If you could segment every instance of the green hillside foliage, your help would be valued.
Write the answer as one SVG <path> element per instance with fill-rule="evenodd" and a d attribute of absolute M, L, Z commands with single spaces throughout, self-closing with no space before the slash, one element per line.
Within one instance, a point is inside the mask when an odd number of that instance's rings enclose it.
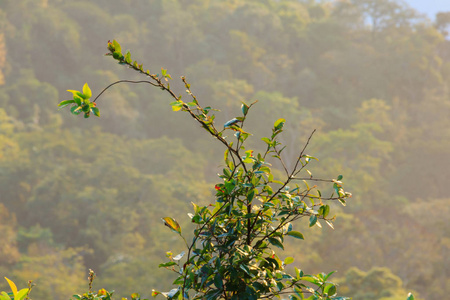
<path fill-rule="evenodd" d="M 395 300 L 403 300 L 408 293 L 402 288 L 402 280 L 397 276 L 393 274 L 389 268 L 373 268 L 366 272 L 362 271 L 357 268 L 351 268 L 346 272 L 345 279 L 340 286 L 341 291 L 347 295 L 352 296 L 352 299 Z"/>
<path fill-rule="evenodd" d="M 106 41 L 116 39 L 154 73 L 167 68 L 174 78 L 171 87 L 184 95 L 184 87 L 176 77 L 185 75 L 199 100 L 221 110 L 216 119 L 217 124 L 223 124 L 239 113 L 241 102 L 258 100 L 245 127 L 257 137 L 265 136 L 271 128 L 265 126 L 282 117 L 287 120 L 280 140 L 288 146 L 283 154 L 289 168 L 295 164 L 295 156 L 313 129 L 317 129 L 308 151 L 320 158 L 313 175 L 329 178 L 345 173 L 346 188 L 354 193 L 344 211 L 337 205 L 331 208 L 338 213 L 333 228 L 312 228 L 304 233 L 305 241 L 287 241 L 283 255 L 296 259 L 292 265 L 311 273 L 336 271 L 343 289 L 356 299 L 406 299 L 406 291 L 417 291 L 416 299 L 445 299 L 450 292 L 450 248 L 448 180 L 450 141 L 450 45 L 447 31 L 449 22 L 445 13 L 435 20 L 428 20 L 399 1 L 389 0 L 312 1 L 200 0 L 73 1 L 51 0 L 0 0 L 0 232 L 0 272 L 22 287 L 30 279 L 37 284 L 32 293 L 34 299 L 60 300 L 85 290 L 86 270 L 91 267 L 98 275 L 94 284 L 115 291 L 116 296 L 125 296 L 137 291 L 148 298 L 153 287 L 168 291 L 175 277 L 158 266 L 169 249 L 177 253 L 184 245 L 176 236 L 168 234 L 160 218 L 169 215 L 177 219 L 184 229 L 193 228 L 186 213 L 191 209 L 190 201 L 208 206 L 216 192 L 212 188 L 223 165 L 223 149 L 211 139 L 186 115 L 173 113 L 166 95 L 148 85 L 117 84 L 100 97 L 101 118 L 81 119 L 55 107 L 60 100 L 73 99 L 67 88 L 79 88 L 88 81 L 94 97 L 107 85 L 119 79 L 141 79 L 134 71 L 111 63 L 111 58 L 104 57 Z M 247 144 L 253 149 L 263 152 L 265 145 L 261 140 L 250 137 Z M 10 289 L 5 281 L 0 280 L 0 290 Z M 284 172 L 280 164 L 273 172 Z M 299 222 L 299 226 L 308 227 L 308 222 Z"/>

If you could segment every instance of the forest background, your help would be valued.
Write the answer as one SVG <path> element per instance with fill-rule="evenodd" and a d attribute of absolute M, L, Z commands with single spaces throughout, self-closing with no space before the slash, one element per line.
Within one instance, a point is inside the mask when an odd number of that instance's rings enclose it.
<path fill-rule="evenodd" d="M 140 78 L 103 57 L 108 39 L 116 39 L 152 70 L 168 69 L 172 75 L 185 75 L 199 99 L 221 109 L 218 122 L 229 120 L 239 109 L 241 101 L 259 100 L 252 112 L 256 118 L 248 124 L 249 131 L 260 137 L 271 130 L 264 126 L 263 120 L 285 118 L 286 160 L 293 162 L 298 148 L 316 127 L 309 152 L 322 160 L 313 173 L 327 177 L 345 174 L 347 190 L 354 194 L 344 211 L 339 206 L 335 230 L 314 228 L 304 231 L 305 241 L 291 243 L 284 253 L 297 259 L 294 265 L 312 273 L 338 270 L 339 294 L 361 299 L 405 299 L 407 289 L 424 299 L 444 299 L 450 292 L 450 210 L 448 193 L 450 138 L 450 43 L 448 37 L 450 14 L 442 12 L 431 21 L 398 0 L 317 1 L 124 0 L 73 1 L 52 0 L 2 0 L 0 5 L 0 274 L 22 284 L 32 278 L 37 285 L 33 292 L 34 299 L 68 299 L 72 294 L 86 289 L 86 269 L 93 268 L 98 275 L 96 284 L 124 296 L 136 291 L 148 296 L 153 288 L 170 289 L 171 273 L 157 267 L 168 249 L 182 249 L 180 241 L 168 234 L 159 218 L 169 215 L 176 218 L 184 227 L 189 226 L 190 201 L 207 204 L 213 196 L 222 149 L 203 136 L 187 117 L 172 114 L 167 96 L 146 86 L 118 85 L 102 96 L 102 119 L 92 117 L 85 121 L 55 109 L 58 102 L 71 96 L 65 89 L 79 89 L 87 80 L 95 94 L 114 80 Z M 263 142 L 254 140 L 254 148 L 263 147 Z"/>

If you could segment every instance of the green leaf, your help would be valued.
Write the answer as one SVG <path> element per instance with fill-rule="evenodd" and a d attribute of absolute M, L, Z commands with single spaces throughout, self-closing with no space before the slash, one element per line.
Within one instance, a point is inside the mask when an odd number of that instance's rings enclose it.
<path fill-rule="evenodd" d="M 286 265 L 290 264 L 294 262 L 294 258 L 292 257 L 286 257 L 284 261 L 285 266 Z"/>
<path fill-rule="evenodd" d="M 90 106 L 85 104 L 85 105 L 82 106 L 82 110 L 83 112 L 88 113 L 90 110 Z"/>
<path fill-rule="evenodd" d="M 120 60 L 122 57 L 121 53 L 116 51 L 116 52 L 113 53 L 113 58 L 117 60 Z"/>
<path fill-rule="evenodd" d="M 129 64 L 131 64 L 132 60 L 131 57 L 131 53 L 128 51 L 125 56 L 125 62 Z"/>
<path fill-rule="evenodd" d="M 71 108 L 71 113 L 77 115 L 81 113 L 81 108 L 83 107 L 79 106 L 77 107 L 75 106 Z"/>
<path fill-rule="evenodd" d="M 172 231 L 177 232 L 179 234 L 181 234 L 181 228 L 180 226 L 175 219 L 168 217 L 164 217 L 166 218 L 162 218 L 163 222 L 164 222 L 165 226 L 169 227 Z"/>
<path fill-rule="evenodd" d="M 277 130 L 281 130 L 283 128 L 284 124 L 286 121 L 285 119 L 281 118 L 277 120 L 274 124 L 274 129 Z"/>
<path fill-rule="evenodd" d="M 83 87 L 83 93 L 85 97 L 85 99 L 91 98 L 92 96 L 92 92 L 87 83 L 85 83 Z"/>
<path fill-rule="evenodd" d="M 304 299 L 303 293 L 302 289 L 296 286 L 294 286 L 294 290 L 295 292 L 299 297 L 299 299 Z"/>
<path fill-rule="evenodd" d="M 115 40 L 113 40 L 113 44 L 115 52 L 121 53 L 121 47 L 119 43 Z"/>
<path fill-rule="evenodd" d="M 295 238 L 304 240 L 304 238 L 303 234 L 297 231 L 290 231 L 285 235 L 291 236 Z"/>
<path fill-rule="evenodd" d="M 75 102 L 74 100 L 64 100 L 62 101 L 58 104 L 59 105 L 57 106 L 62 108 L 72 103 L 76 103 Z"/>
<path fill-rule="evenodd" d="M 168 267 L 172 266 L 177 265 L 177 263 L 172 261 L 171 262 L 163 263 L 159 264 L 159 268 L 164 267 Z"/>
<path fill-rule="evenodd" d="M 178 111 L 182 109 L 183 105 L 183 102 L 179 100 L 180 101 L 176 101 L 169 104 L 172 106 L 172 110 L 174 111 Z"/>
<path fill-rule="evenodd" d="M 282 243 L 276 238 L 269 238 L 268 240 L 270 244 L 271 244 L 279 248 L 284 250 L 284 247 Z"/>
<path fill-rule="evenodd" d="M 252 276 L 249 269 L 247 265 L 241 264 L 240 267 L 244 272 L 250 276 Z"/>
<path fill-rule="evenodd" d="M 223 288 L 223 284 L 222 277 L 220 273 L 216 273 L 216 275 L 214 277 L 214 284 L 218 289 L 222 289 Z"/>
<path fill-rule="evenodd" d="M 242 103 L 241 108 L 241 110 L 244 116 L 247 115 L 249 108 L 249 106 L 244 103 Z"/>
<path fill-rule="evenodd" d="M 100 117 L 100 113 L 98 108 L 96 107 L 92 107 L 91 109 L 95 116 Z"/>
<path fill-rule="evenodd" d="M 292 231 L 293 227 L 291 223 L 287 223 L 287 232 L 288 232 Z"/>
<path fill-rule="evenodd" d="M 255 194 L 255 189 L 252 189 L 247 195 L 247 200 L 250 204 L 253 199 Z M 257 193 L 257 190 L 256 191 Z"/>
<path fill-rule="evenodd" d="M 239 122 L 239 119 L 235 118 L 232 119 L 228 121 L 224 124 L 224 128 L 226 128 L 231 126 Z"/>
<path fill-rule="evenodd" d="M 246 158 L 242 161 L 245 163 L 251 163 L 255 160 L 253 158 L 249 157 Z"/>
<path fill-rule="evenodd" d="M 407 297 L 407 300 L 415 300 L 415 299 L 412 293 L 409 293 Z"/>
<path fill-rule="evenodd" d="M 336 294 L 336 287 L 335 285 L 331 285 L 328 289 L 327 294 L 330 296 L 332 296 Z"/>
<path fill-rule="evenodd" d="M 67 91 L 72 93 L 74 95 L 72 96 L 77 96 L 83 99 L 84 99 L 84 97 L 83 93 L 79 92 L 81 91 L 73 90 L 67 90 Z M 75 99 L 74 99 L 75 101 L 77 100 Z"/>
<path fill-rule="evenodd" d="M 320 285 L 319 282 L 319 280 L 318 279 L 313 277 L 309 275 L 306 275 L 302 277 L 299 279 L 301 280 L 307 281 L 314 284 Z"/>
<path fill-rule="evenodd" d="M 11 299 L 7 293 L 3 291 L 4 292 L 1 292 L 0 300 L 11 300 Z"/>
<path fill-rule="evenodd" d="M 224 160 L 227 164 L 228 161 L 229 149 L 227 148 L 224 153 Z"/>
<path fill-rule="evenodd" d="M 330 207 L 329 205 L 325 205 L 323 211 L 323 216 L 324 218 L 327 217 L 330 211 Z"/>
<path fill-rule="evenodd" d="M 24 288 L 19 291 L 18 292 L 14 299 L 15 300 L 23 300 L 26 296 L 29 290 L 28 288 Z"/>
<path fill-rule="evenodd" d="M 84 101 L 84 98 L 83 98 L 78 95 L 73 95 L 73 99 L 78 106 L 81 106 Z"/>
<path fill-rule="evenodd" d="M 317 222 L 317 217 L 316 215 L 312 215 L 310 216 L 310 220 L 309 227 L 310 227 L 314 226 Z"/>
<path fill-rule="evenodd" d="M 325 275 L 324 280 L 327 280 L 330 276 L 336 272 L 337 271 L 333 271 L 329 272 L 329 273 Z"/>
<path fill-rule="evenodd" d="M 271 145 L 271 143 L 272 143 L 270 139 L 266 137 L 264 137 L 260 139 L 266 143 L 266 144 Z"/>

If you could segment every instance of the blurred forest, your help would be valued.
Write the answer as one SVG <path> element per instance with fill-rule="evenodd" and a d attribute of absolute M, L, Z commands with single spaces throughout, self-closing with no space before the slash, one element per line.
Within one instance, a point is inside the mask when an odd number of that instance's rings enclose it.
<path fill-rule="evenodd" d="M 346 189 L 354 193 L 345 210 L 340 207 L 334 230 L 314 228 L 304 231 L 305 241 L 291 243 L 285 253 L 296 258 L 296 266 L 313 273 L 337 270 L 341 294 L 359 300 L 406 299 L 406 291 L 415 291 L 421 299 L 446 299 L 450 291 L 450 206 L 446 188 L 449 183 L 450 123 L 450 12 L 441 12 L 431 21 L 398 0 L 344 0 L 340 1 L 278 0 L 1 0 L 0 7 L 0 272 L 23 286 L 31 278 L 37 285 L 32 294 L 35 299 L 61 300 L 86 289 L 87 268 L 93 268 L 98 275 L 95 286 L 116 290 L 116 294 L 125 296 L 135 291 L 148 296 L 152 288 L 170 289 L 171 273 L 157 267 L 168 249 L 181 250 L 180 240 L 166 232 L 160 218 L 171 215 L 184 227 L 189 226 L 190 202 L 210 203 L 224 149 L 205 135 L 186 115 L 172 113 L 167 95 L 146 85 L 117 85 L 99 99 L 102 117 L 82 121 L 65 110 L 57 111 L 57 103 L 72 96 L 66 89 L 79 89 L 88 81 L 95 95 L 114 80 L 138 78 L 133 71 L 123 68 L 105 56 L 107 40 L 116 39 L 155 74 L 162 66 L 172 74 L 174 86 L 184 91 L 177 77 L 185 74 L 199 100 L 221 110 L 218 122 L 226 121 L 239 111 L 240 101 L 259 101 L 250 115 L 247 130 L 253 133 L 255 147 L 264 147 L 259 138 L 268 132 L 261 120 L 287 118 L 284 135 L 286 160 L 294 161 L 295 154 L 314 128 L 318 128 L 308 152 L 321 160 L 313 174 L 328 176 L 345 175 Z M 307 232 L 320 231 L 319 238 Z"/>

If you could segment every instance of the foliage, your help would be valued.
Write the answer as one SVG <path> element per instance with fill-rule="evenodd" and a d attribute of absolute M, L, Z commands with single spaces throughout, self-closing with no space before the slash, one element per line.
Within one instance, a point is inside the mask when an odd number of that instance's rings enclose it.
<path fill-rule="evenodd" d="M 20 255 L 17 246 L 16 233 L 13 226 L 17 223 L 16 219 L 12 216 L 4 205 L 0 203 L 0 232 L 2 232 L 2 242 L 0 246 L 0 265 L 7 265 L 15 263 L 19 259 Z"/>
<path fill-rule="evenodd" d="M 82 92 L 73 90 L 69 90 L 73 95 L 73 100 L 65 100 L 61 102 L 58 106 L 62 108 L 71 104 L 75 104 L 71 108 L 71 112 L 77 115 L 83 112 L 85 118 L 88 118 L 91 112 L 99 118 L 100 114 L 95 102 L 90 103 L 90 99 L 92 95 L 91 89 L 89 87 L 86 83 L 83 87 Z"/>
<path fill-rule="evenodd" d="M 150 77 L 150 81 L 133 81 L 133 83 L 148 83 L 168 92 L 175 100 L 171 104 L 173 111 L 185 111 L 210 134 L 226 147 L 224 157 L 225 167 L 220 175 L 221 181 L 215 185 L 216 193 L 214 203 L 202 207 L 193 203 L 194 213 L 190 214 L 191 222 L 196 224 L 192 241 L 188 243 L 178 222 L 170 217 L 163 218 L 164 224 L 185 241 L 186 251 L 176 255 L 169 251 L 166 255 L 169 261 L 158 265 L 180 274 L 173 284 L 179 286 L 166 293 L 153 290 L 152 296 L 161 294 L 170 299 L 253 299 L 270 298 L 288 293 L 292 299 L 304 299 L 304 296 L 310 294 L 309 299 L 346 299 L 337 296 L 336 285 L 327 280 L 334 273 L 311 275 L 305 274 L 302 270 L 295 268 L 295 275 L 289 275 L 284 268 L 295 260 L 290 256 L 281 261 L 273 247 L 284 249 L 284 238 L 289 237 L 304 239 L 302 232 L 293 230 L 292 222 L 304 218 L 309 219 L 309 228 L 316 225 L 321 227 L 320 219 L 324 221 L 331 227 L 335 217 L 330 216 L 330 206 L 325 202 L 338 201 L 344 205 L 351 194 L 344 191 L 341 180 L 344 176 L 340 175 L 335 179 L 329 180 L 314 178 L 307 166 L 317 158 L 304 154 L 310 138 L 298 156 L 293 168 L 289 171 L 281 155 L 283 149 L 277 137 L 282 131 L 286 120 L 281 118 L 274 123 L 271 136 L 261 138 L 266 145 L 265 152 L 254 154 L 253 150 L 247 149 L 244 145 L 250 134 L 243 129 L 248 113 L 254 104 L 241 103 L 241 115 L 226 122 L 220 131 L 216 128 L 214 110 L 210 107 L 202 107 L 190 88 L 190 84 L 182 77 L 186 90 L 192 101 L 184 102 L 181 96 L 176 96 L 168 82 L 171 77 L 165 69 L 161 69 L 161 75 L 144 71 L 142 64 L 132 61 L 130 51 L 123 55 L 120 44 L 115 40 L 108 43 L 109 55 L 122 64 Z M 77 115 L 83 110 L 87 119 L 91 110 L 99 117 L 98 108 L 94 104 L 98 97 L 91 101 L 92 92 L 86 83 L 82 92 L 69 90 L 75 99 L 62 101 L 58 106 L 62 107 L 72 104 L 71 113 Z M 274 177 L 271 171 L 272 164 L 268 162 L 271 157 L 283 165 L 286 177 L 283 182 Z M 317 186 L 310 186 L 308 182 L 330 182 L 334 189 L 330 196 L 323 196 Z M 224 134 L 234 132 L 234 141 Z M 121 80 L 109 85 L 99 95 L 113 85 L 125 81 Z M 295 181 L 303 183 L 295 185 Z"/>
<path fill-rule="evenodd" d="M 81 252 L 80 269 L 93 268 L 99 273 L 97 284 L 108 289 L 115 288 L 115 297 L 130 295 L 136 289 L 149 297 L 148 286 L 167 290 L 177 274 L 158 267 L 154 262 L 164 259 L 163 249 L 181 249 L 183 241 L 160 230 L 160 216 L 173 216 L 187 234 L 193 225 L 184 215 L 191 201 L 207 206 L 214 192 L 216 174 L 224 168 L 216 165 L 223 153 L 220 143 L 213 144 L 187 117 L 173 115 L 162 94 L 145 86 L 116 85 L 102 96 L 101 118 L 88 118 L 83 123 L 63 110 L 55 113 L 55 107 L 67 87 L 82 87 L 86 80 L 94 92 L 121 78 L 134 79 L 132 69 L 109 65 L 108 59 L 98 59 L 104 48 L 98 42 L 114 36 L 151 67 L 162 66 L 195 82 L 195 95 L 224 112 L 216 115 L 216 124 L 223 124 L 234 117 L 241 100 L 258 99 L 245 123 L 245 131 L 260 137 L 271 130 L 271 119 L 286 118 L 283 134 L 277 137 L 286 147 L 283 153 L 287 168 L 292 169 L 299 148 L 314 128 L 318 129 L 309 148 L 322 161 L 314 166 L 314 175 L 325 178 L 347 173 L 345 185 L 355 195 L 344 213 L 339 204 L 329 206 L 340 217 L 334 222 L 335 232 L 328 228 L 305 230 L 306 222 L 299 222 L 294 228 L 306 237 L 299 250 L 295 239 L 285 238 L 283 256 L 296 258 L 286 269 L 294 273 L 294 266 L 311 274 L 336 270 L 341 278 L 351 266 L 368 272 L 374 266 L 387 267 L 402 280 L 404 290 L 416 290 L 423 299 L 445 299 L 450 292 L 449 229 L 445 209 L 448 205 L 448 155 L 450 147 L 450 55 L 448 12 L 442 12 L 430 20 L 415 13 L 402 1 L 350 0 L 330 5 L 329 1 L 264 1 L 154 0 L 136 1 L 129 5 L 120 0 L 77 1 L 43 0 L 4 0 L 0 5 L 0 65 L 3 78 L 0 88 L 0 198 L 0 227 L 6 242 L 0 248 L 0 274 L 8 274 L 15 282 L 39 278 L 35 297 L 55 300 L 66 299 L 71 295 L 60 290 L 48 296 L 43 285 L 52 282 L 52 275 L 64 262 L 25 271 L 23 262 L 45 261 L 45 256 L 38 253 L 39 246 L 61 258 L 66 249 L 89 249 Z M 266 143 L 250 137 L 246 142 L 248 149 L 263 153 Z M 67 280 L 64 291 L 80 291 L 80 280 Z M 275 163 L 271 170 L 275 177 L 281 178 L 282 166 Z M 179 91 L 182 85 L 175 80 L 170 84 Z M 6 281 L 0 281 L 0 289 L 8 289 Z"/>
<path fill-rule="evenodd" d="M 27 300 L 29 299 L 29 295 L 33 286 L 32 282 L 30 280 L 28 283 L 28 288 L 26 288 L 19 290 L 18 289 L 15 283 L 9 279 L 5 277 L 5 278 L 8 283 L 11 290 L 12 291 L 8 293 L 4 291 L 0 292 L 0 300 Z"/>
<path fill-rule="evenodd" d="M 69 295 L 82 287 L 84 268 L 81 254 L 87 249 L 74 249 L 70 248 L 61 250 L 56 247 L 51 247 L 43 243 L 36 242 L 29 245 L 27 255 L 23 255 L 18 263 L 20 266 L 15 269 L 11 274 L 16 280 L 25 281 L 31 279 L 38 286 L 33 292 L 34 299 L 46 299 L 53 298 L 57 295 Z"/>
<path fill-rule="evenodd" d="M 387 268 L 377 268 L 375 267 L 367 272 L 363 272 L 357 268 L 350 268 L 345 275 L 345 279 L 339 282 L 341 291 L 345 291 L 346 295 L 350 296 L 354 299 L 365 299 L 369 300 L 374 299 L 381 300 L 403 300 L 408 293 L 402 288 L 402 282 L 400 278 L 396 276 Z M 411 293 L 406 300 L 414 299 Z"/>

